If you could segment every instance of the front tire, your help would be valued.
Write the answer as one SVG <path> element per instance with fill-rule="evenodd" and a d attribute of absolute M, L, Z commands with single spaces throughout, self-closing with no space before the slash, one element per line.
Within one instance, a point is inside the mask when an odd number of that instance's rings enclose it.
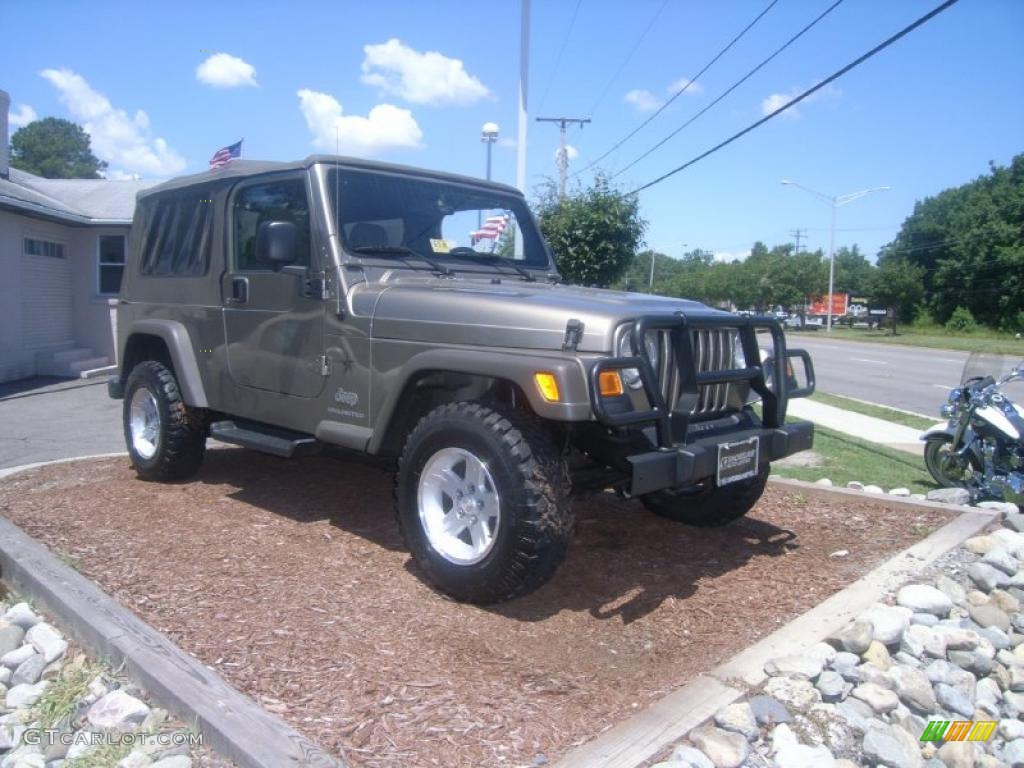
<path fill-rule="evenodd" d="M 942 487 L 957 488 L 968 488 L 970 478 L 975 470 L 980 471 L 973 456 L 965 457 L 957 456 L 952 450 L 952 437 L 944 434 L 930 436 L 926 441 L 924 451 L 924 458 L 927 469 L 935 481 Z"/>
<path fill-rule="evenodd" d="M 529 593 L 549 580 L 565 557 L 573 528 L 567 468 L 554 442 L 539 420 L 521 413 L 467 402 L 442 405 L 425 416 L 408 436 L 400 461 L 396 481 L 397 515 L 403 538 L 426 577 L 441 591 L 460 601 L 482 604 L 501 602 Z"/>
<path fill-rule="evenodd" d="M 129 375 L 125 391 L 123 411 L 123 426 L 128 453 L 138 476 L 145 480 L 166 481 L 186 479 L 197 472 L 205 455 L 205 426 L 199 413 L 184 403 L 174 373 L 165 365 L 156 361 L 145 361 L 136 366 Z"/>
<path fill-rule="evenodd" d="M 677 490 L 665 490 L 641 496 L 640 501 L 649 510 L 662 517 L 686 524 L 701 527 L 717 527 L 725 525 L 747 514 L 755 505 L 762 495 L 769 475 L 769 465 L 764 465 L 756 476 L 748 480 L 740 481 L 718 488 L 710 478 L 706 480 L 696 488 Z"/>

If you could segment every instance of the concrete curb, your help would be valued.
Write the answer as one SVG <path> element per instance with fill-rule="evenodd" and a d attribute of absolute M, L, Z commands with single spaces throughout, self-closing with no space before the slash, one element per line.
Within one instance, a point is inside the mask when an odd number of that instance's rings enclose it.
<path fill-rule="evenodd" d="M 763 669 L 765 662 L 781 655 L 797 654 L 829 636 L 896 587 L 1000 516 L 985 510 L 826 487 L 801 481 L 772 478 L 774 486 L 822 497 L 850 497 L 900 506 L 942 509 L 957 513 L 956 518 L 923 540 L 902 551 L 855 582 L 709 672 L 702 675 L 563 757 L 553 768 L 637 768 L 708 719 L 720 708 L 737 700 L 766 679 Z"/>
<path fill-rule="evenodd" d="M 53 617 L 71 636 L 95 655 L 108 659 L 115 668 L 123 664 L 128 674 L 160 705 L 200 729 L 206 744 L 244 768 L 344 768 L 344 764 L 327 753 L 245 695 L 228 685 L 221 677 L 174 645 L 168 638 L 136 617 L 92 582 L 62 563 L 46 548 L 4 517 L 0 517 L 0 578 Z M 78 460 L 68 459 L 16 467 L 0 472 L 2 478 L 39 466 Z"/>

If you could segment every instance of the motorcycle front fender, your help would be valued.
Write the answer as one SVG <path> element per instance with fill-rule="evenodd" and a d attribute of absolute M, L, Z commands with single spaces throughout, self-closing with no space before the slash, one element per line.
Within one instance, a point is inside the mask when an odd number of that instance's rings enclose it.
<path fill-rule="evenodd" d="M 939 423 L 924 432 L 919 436 L 919 440 L 926 441 L 930 438 L 937 435 L 943 435 L 947 436 L 951 439 L 955 438 L 956 428 L 944 423 Z M 968 427 L 965 431 L 964 438 L 967 441 L 972 440 L 974 436 L 972 428 Z"/>

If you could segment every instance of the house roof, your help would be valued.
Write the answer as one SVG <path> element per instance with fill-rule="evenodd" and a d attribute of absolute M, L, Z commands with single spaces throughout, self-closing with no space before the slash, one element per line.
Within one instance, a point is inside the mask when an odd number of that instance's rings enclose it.
<path fill-rule="evenodd" d="M 520 194 L 518 188 L 477 178 L 403 165 L 337 155 L 311 155 L 301 160 L 288 162 L 249 160 L 234 160 L 220 168 L 180 177 L 149 187 L 140 193 L 140 197 L 155 193 L 218 181 L 246 177 L 254 174 L 305 169 L 317 164 L 339 165 L 351 169 L 410 174 L 458 183 L 489 187 L 505 193 Z"/>
<path fill-rule="evenodd" d="M 47 179 L 11 167 L 8 179 L 0 178 L 0 207 L 18 211 L 40 217 L 76 225 L 130 224 L 133 216 L 137 192 L 159 183 L 155 181 L 91 179 Z"/>

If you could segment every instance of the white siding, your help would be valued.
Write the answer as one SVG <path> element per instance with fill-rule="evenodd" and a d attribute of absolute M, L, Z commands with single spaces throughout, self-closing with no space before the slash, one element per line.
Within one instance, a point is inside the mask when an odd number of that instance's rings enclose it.
<path fill-rule="evenodd" d="M 65 247 L 65 259 L 21 254 L 22 276 L 21 305 L 22 327 L 22 345 L 24 349 L 37 349 L 72 344 L 74 340 L 72 317 L 73 313 L 72 284 L 67 249 Z"/>

